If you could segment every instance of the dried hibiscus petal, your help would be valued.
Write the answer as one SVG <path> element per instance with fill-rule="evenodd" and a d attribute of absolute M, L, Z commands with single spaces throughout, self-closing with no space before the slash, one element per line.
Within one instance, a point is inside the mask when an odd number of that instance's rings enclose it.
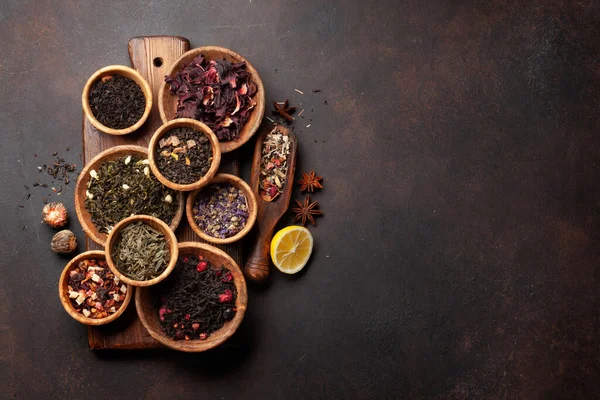
<path fill-rule="evenodd" d="M 251 97 L 255 95 L 257 90 L 246 68 L 245 62 L 233 63 L 226 60 L 207 60 L 200 54 L 173 76 L 165 76 L 165 82 L 169 84 L 171 93 L 178 97 L 176 118 L 193 118 L 203 122 L 210 127 L 221 141 L 232 140 L 237 138 L 241 129 L 246 123 L 250 116 L 250 111 L 256 103 Z"/>

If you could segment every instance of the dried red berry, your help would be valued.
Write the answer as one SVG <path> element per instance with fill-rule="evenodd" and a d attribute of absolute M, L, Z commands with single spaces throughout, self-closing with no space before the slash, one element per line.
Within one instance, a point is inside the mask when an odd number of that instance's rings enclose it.
<path fill-rule="evenodd" d="M 228 289 L 223 292 L 223 293 L 219 295 L 219 301 L 220 303 L 231 302 L 233 299 L 233 292 L 232 294 L 231 290 Z"/>
<path fill-rule="evenodd" d="M 205 333 L 201 333 L 199 336 L 200 340 L 204 340 L 209 336 Z"/>
<path fill-rule="evenodd" d="M 200 261 L 197 265 L 196 269 L 197 269 L 198 272 L 201 272 L 207 269 L 208 263 L 205 261 Z"/>
<path fill-rule="evenodd" d="M 200 324 L 198 323 L 193 323 L 192 326 L 193 330 L 198 330 L 200 326 Z"/>
<path fill-rule="evenodd" d="M 190 319 L 190 314 L 186 314 L 184 318 L 189 321 Z"/>
<path fill-rule="evenodd" d="M 233 276 L 231 272 L 228 272 L 223 276 L 222 281 L 223 282 L 231 282 L 233 280 Z"/>

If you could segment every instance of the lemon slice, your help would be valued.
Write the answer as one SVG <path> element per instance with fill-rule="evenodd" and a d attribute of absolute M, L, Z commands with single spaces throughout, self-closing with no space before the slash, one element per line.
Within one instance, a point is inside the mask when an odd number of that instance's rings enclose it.
<path fill-rule="evenodd" d="M 302 270 L 308 261 L 312 252 L 313 244 L 313 238 L 310 232 L 307 228 L 300 226 L 289 226 L 276 233 L 271 242 L 270 252 L 273 263 L 281 272 L 288 274 L 294 274 Z"/>

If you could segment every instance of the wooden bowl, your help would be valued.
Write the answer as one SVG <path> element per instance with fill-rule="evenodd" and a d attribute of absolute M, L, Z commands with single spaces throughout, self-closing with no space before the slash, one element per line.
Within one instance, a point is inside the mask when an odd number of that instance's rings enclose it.
<path fill-rule="evenodd" d="M 256 221 L 258 209 L 256 198 L 249 185 L 240 178 L 234 175 L 221 173 L 216 175 L 208 184 L 221 183 L 229 183 L 242 190 L 246 197 L 249 215 L 246 224 L 242 230 L 235 235 L 227 238 L 216 238 L 205 233 L 198 225 L 195 221 L 193 209 L 197 196 L 205 187 L 192 192 L 188 197 L 186 204 L 186 214 L 188 222 L 195 233 L 203 239 L 208 242 L 216 244 L 226 244 L 234 242 L 244 237 L 252 228 Z"/>
<path fill-rule="evenodd" d="M 147 287 L 158 283 L 166 278 L 173 270 L 177 261 L 178 255 L 178 243 L 175 235 L 171 229 L 164 222 L 157 218 L 145 215 L 136 215 L 124 219 L 116 225 L 108 236 L 107 243 L 105 248 L 106 258 L 109 267 L 118 278 L 124 282 L 133 286 L 140 287 Z M 139 221 L 143 222 L 162 233 L 167 241 L 168 246 L 170 253 L 170 259 L 164 271 L 158 276 L 150 280 L 140 281 L 132 279 L 126 276 L 119 271 L 112 257 L 112 250 L 123 228 L 130 224 Z"/>
<path fill-rule="evenodd" d="M 88 251 L 80 254 L 73 258 L 65 267 L 60 277 L 58 286 L 59 296 L 61 303 L 69 315 L 76 320 L 81 323 L 94 326 L 103 325 L 112 322 L 124 312 L 128 305 L 132 297 L 133 287 L 127 284 L 127 292 L 123 303 L 118 311 L 104 318 L 97 319 L 85 317 L 84 315 L 76 311 L 69 298 L 68 293 L 68 286 L 69 272 L 75 268 L 80 262 L 89 259 L 96 259 L 105 260 L 105 252 L 96 250 L 97 251 Z"/>
<path fill-rule="evenodd" d="M 95 128 L 105 133 L 113 135 L 124 135 L 133 132 L 142 126 L 149 116 L 153 102 L 153 98 L 151 89 L 147 81 L 135 70 L 126 66 L 116 65 L 112 65 L 100 69 L 91 76 L 86 83 L 82 95 L 82 105 L 85 114 Z M 121 129 L 116 129 L 110 128 L 100 123 L 94 116 L 89 104 L 89 93 L 93 85 L 97 80 L 107 76 L 117 74 L 133 80 L 141 89 L 144 95 L 146 102 L 144 113 L 140 119 L 133 125 L 129 127 Z"/>
<path fill-rule="evenodd" d="M 192 191 L 200 188 L 206 185 L 214 176 L 219 168 L 221 157 L 221 150 L 218 139 L 211 129 L 201 122 L 193 119 L 181 118 L 163 124 L 153 135 L 149 144 L 148 151 L 148 155 L 152 171 L 156 178 L 164 185 L 172 189 L 179 191 Z M 162 174 L 157 165 L 155 151 L 162 137 L 174 128 L 190 128 L 200 132 L 207 136 L 211 144 L 213 159 L 210 167 L 207 173 L 199 180 L 190 184 L 180 184 L 170 181 Z"/>
<path fill-rule="evenodd" d="M 229 49 L 215 46 L 205 46 L 190 50 L 182 55 L 173 65 L 166 74 L 172 76 L 201 53 L 207 60 L 225 59 L 233 63 L 240 62 L 246 62 L 246 68 L 257 87 L 257 92 L 253 98 L 256 102 L 256 105 L 251 113 L 248 121 L 240 131 L 238 138 L 234 140 L 220 142 L 221 150 L 222 153 L 227 153 L 240 147 L 252 137 L 259 127 L 263 118 L 265 110 L 265 93 L 263 84 L 258 73 L 252 65 L 241 55 Z M 164 81 L 158 95 L 158 106 L 161 118 L 164 123 L 175 118 L 177 110 L 177 97 L 171 94 L 169 85 Z"/>
<path fill-rule="evenodd" d="M 153 338 L 162 344 L 172 349 L 185 352 L 202 352 L 216 347 L 232 336 L 242 322 L 247 306 L 247 289 L 244 277 L 239 267 L 233 259 L 225 252 L 208 244 L 193 242 L 184 242 L 179 244 L 179 256 L 201 255 L 212 264 L 217 267 L 223 266 L 232 272 L 234 283 L 238 293 L 235 305 L 237 309 L 236 314 L 232 320 L 225 323 L 222 328 L 214 332 L 205 340 L 192 340 L 188 341 L 182 340 L 177 341 L 170 338 L 165 334 L 160 325 L 158 315 L 159 306 L 158 301 L 159 297 L 155 291 L 160 285 L 150 288 L 138 288 L 135 300 L 138 315 L 143 325 Z"/>
<path fill-rule="evenodd" d="M 92 170 L 98 170 L 101 164 L 105 162 L 129 155 L 136 155 L 147 159 L 148 155 L 147 148 L 139 146 L 127 145 L 123 145 L 110 148 L 100 153 L 87 163 L 80 173 L 75 190 L 75 208 L 78 219 L 85 233 L 95 242 L 101 245 L 105 245 L 107 238 L 107 234 L 100 232 L 91 219 L 91 215 L 86 209 L 84 204 L 86 197 L 87 184 L 90 178 L 89 172 Z M 182 193 L 177 193 L 176 200 L 178 204 L 178 208 L 169 226 L 174 231 L 179 224 L 183 216 L 184 206 L 184 199 Z"/>

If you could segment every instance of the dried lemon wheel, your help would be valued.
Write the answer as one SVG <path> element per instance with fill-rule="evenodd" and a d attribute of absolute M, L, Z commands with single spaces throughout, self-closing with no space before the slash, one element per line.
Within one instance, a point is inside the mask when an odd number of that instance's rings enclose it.
<path fill-rule="evenodd" d="M 310 232 L 307 228 L 300 226 L 289 226 L 276 233 L 271 242 L 270 252 L 273 263 L 281 272 L 288 274 L 294 274 L 302 270 L 308 261 L 312 252 L 313 244 L 313 238 Z"/>

